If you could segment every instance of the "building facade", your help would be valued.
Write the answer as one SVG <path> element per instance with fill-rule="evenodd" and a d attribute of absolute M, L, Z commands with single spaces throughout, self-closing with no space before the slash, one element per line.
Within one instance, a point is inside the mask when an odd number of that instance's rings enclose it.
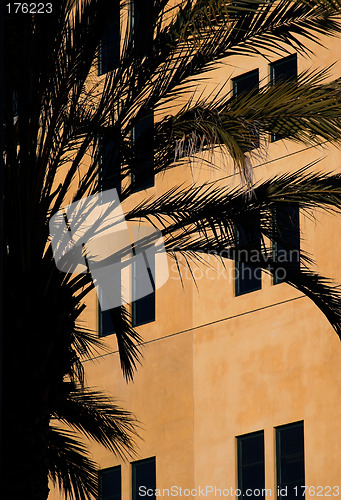
<path fill-rule="evenodd" d="M 135 414 L 141 425 L 136 458 L 123 462 L 111 453 L 92 443 L 91 450 L 101 469 L 102 500 L 166 497 L 196 497 L 305 498 L 319 496 L 341 496 L 341 371 L 341 348 L 339 339 L 322 313 L 308 298 L 287 284 L 263 272 L 235 277 L 236 263 L 230 260 L 223 263 L 212 256 L 206 262 L 194 265 L 191 273 L 180 259 L 181 277 L 176 263 L 169 257 L 169 280 L 145 301 L 134 306 L 133 316 L 143 340 L 143 359 L 132 382 L 126 383 L 122 375 L 115 337 L 99 308 L 95 293 L 89 302 L 85 318 L 91 327 L 100 329 L 109 347 L 109 352 L 84 363 L 88 385 L 104 390 Z M 212 86 L 224 82 L 234 94 L 277 78 L 293 78 L 298 73 L 337 61 L 341 41 L 325 39 L 320 47 L 314 45 L 314 55 L 309 59 L 299 55 L 264 58 L 230 57 L 227 64 L 210 73 Z M 284 216 L 289 222 L 295 219 L 296 234 L 295 245 L 313 256 L 319 273 L 341 283 L 341 222 L 337 216 L 316 211 L 313 217 L 301 212 L 297 206 Z M 293 171 L 320 159 L 312 169 L 316 171 L 338 171 L 341 164 L 341 154 L 335 147 L 311 148 L 295 144 L 282 137 L 269 137 L 268 145 L 257 143 L 259 155 L 253 158 L 255 180 L 260 181 L 275 175 Z M 220 182 L 236 186 L 241 181 L 227 161 L 227 172 L 194 167 L 194 182 L 208 182 L 222 178 Z M 191 176 L 176 169 L 161 179 L 154 178 L 146 188 L 147 193 L 163 192 L 182 179 L 192 182 Z M 339 61 L 333 68 L 334 76 L 340 74 L 341 65 Z M 58 491 L 51 491 L 50 499 L 59 499 Z M 131 203 L 145 196 L 139 192 Z"/>

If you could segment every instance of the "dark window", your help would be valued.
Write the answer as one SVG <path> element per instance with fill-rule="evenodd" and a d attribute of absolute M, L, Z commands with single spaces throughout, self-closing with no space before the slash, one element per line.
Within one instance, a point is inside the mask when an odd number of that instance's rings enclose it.
<path fill-rule="evenodd" d="M 115 188 L 120 196 L 121 191 L 120 166 L 120 156 L 119 147 L 112 138 L 108 137 L 102 137 L 100 143 L 101 153 L 100 158 L 99 181 L 99 190 L 104 191 Z"/>
<path fill-rule="evenodd" d="M 247 490 L 252 490 L 253 494 L 251 495 L 249 491 L 247 498 L 253 499 L 258 498 L 264 498 L 265 478 L 264 445 L 264 431 L 241 436 L 237 438 L 238 468 L 238 489 L 242 490 L 241 496 L 245 498 Z"/>
<path fill-rule="evenodd" d="M 297 497 L 304 498 L 302 485 L 303 487 L 305 483 L 304 448 L 304 426 L 302 421 L 296 423 L 276 428 L 276 449 L 277 461 L 276 465 L 277 473 L 277 484 L 278 498 L 285 498 L 288 500 L 297 500 Z M 281 496 L 281 490 L 284 490 Z"/>
<path fill-rule="evenodd" d="M 242 5 L 240 3 L 234 2 L 231 3 L 231 6 L 228 7 L 229 16 L 231 20 L 237 20 L 247 22 L 247 21 L 252 19 L 251 15 L 253 16 L 256 11 L 257 11 L 258 5 L 253 2 L 246 2 L 244 1 Z"/>
<path fill-rule="evenodd" d="M 135 261 L 132 267 L 133 283 L 133 297 L 141 297 L 134 300 L 132 304 L 132 311 L 133 325 L 136 326 L 155 321 L 155 284 L 154 280 L 155 272 L 155 261 L 151 264 L 146 258 L 144 253 L 139 259 Z M 145 296 L 143 294 L 147 287 L 153 287 L 153 292 Z"/>
<path fill-rule="evenodd" d="M 279 82 L 286 82 L 297 78 L 297 55 L 296 54 L 283 58 L 275 62 L 270 65 L 270 83 L 273 85 Z M 273 142 L 284 138 L 286 135 L 275 133 L 277 134 L 271 133 L 271 142 Z"/>
<path fill-rule="evenodd" d="M 104 469 L 99 471 L 99 500 L 121 500 L 121 466 L 117 466 L 112 468 Z"/>
<path fill-rule="evenodd" d="M 257 69 L 241 75 L 237 77 L 232 80 L 233 86 L 233 97 L 241 97 L 244 93 L 248 93 L 254 91 L 254 93 L 258 92 L 259 88 L 259 70 Z M 253 144 L 252 148 L 245 149 L 248 150 L 259 147 L 259 134 L 251 129 L 249 132 Z"/>
<path fill-rule="evenodd" d="M 131 177 L 132 187 L 134 191 L 139 191 L 154 186 L 154 115 L 152 113 L 139 120 L 132 130 L 131 138 L 132 140 L 132 162 Z M 134 48 L 135 53 L 137 58 L 142 58 L 150 52 L 153 46 L 153 22 L 154 0 L 131 0 L 131 18 Z"/>
<path fill-rule="evenodd" d="M 114 328 L 110 313 L 110 310 L 101 311 L 100 305 L 99 307 L 99 337 L 103 337 L 114 333 Z"/>
<path fill-rule="evenodd" d="M 119 66 L 120 58 L 120 2 L 116 2 L 115 11 L 111 22 L 106 29 L 103 35 L 100 43 L 98 67 L 98 74 L 101 75 L 114 70 Z"/>
<path fill-rule="evenodd" d="M 152 113 L 139 121 L 132 131 L 132 146 L 133 150 L 132 167 L 132 186 L 134 191 L 137 191 L 148 188 L 154 185 L 154 119 Z"/>
<path fill-rule="evenodd" d="M 132 463 L 132 499 L 135 500 L 142 498 L 147 498 L 151 499 L 156 500 L 155 492 L 156 486 L 156 469 L 155 456 L 147 459 L 138 461 Z M 153 494 L 146 494 L 147 490 L 152 490 Z"/>
<path fill-rule="evenodd" d="M 257 69 L 241 75 L 237 77 L 232 80 L 233 84 L 233 97 L 239 96 L 244 93 L 253 91 L 258 92 L 259 88 L 259 70 Z"/>
<path fill-rule="evenodd" d="M 103 337 L 115 333 L 114 324 L 111 317 L 111 311 L 115 311 L 115 309 L 109 309 L 102 311 L 100 305 L 98 305 L 99 317 L 98 315 L 99 323 L 99 337 Z M 110 272 L 111 274 L 111 279 L 116 283 L 113 293 L 115 293 L 116 297 L 112 297 L 116 303 L 120 303 L 121 299 L 121 270 L 117 268 L 114 272 L 112 268 Z"/>
<path fill-rule="evenodd" d="M 251 266 L 241 262 L 238 262 L 236 266 L 237 271 L 236 288 L 235 293 L 237 296 L 256 291 L 261 289 L 261 268 L 255 266 Z"/>
<path fill-rule="evenodd" d="M 237 244 L 235 260 L 235 270 L 236 274 L 235 285 L 235 294 L 240 295 L 261 289 L 261 284 L 262 274 L 261 267 L 257 263 L 261 253 L 261 238 L 259 222 L 259 217 L 258 219 L 258 224 L 245 229 L 245 226 L 237 225 L 235 227 Z"/>
<path fill-rule="evenodd" d="M 289 81 L 297 78 L 297 55 L 295 54 L 290 56 L 283 58 L 275 62 L 270 65 L 270 80 L 272 84 L 278 83 L 280 81 Z"/>
<path fill-rule="evenodd" d="M 299 212 L 299 205 L 296 203 L 277 203 L 273 209 L 273 222 L 274 236 L 279 239 L 273 243 L 273 255 L 274 259 L 278 264 L 282 263 L 287 267 L 294 269 L 299 269 L 300 265 L 300 235 Z M 285 281 L 285 269 L 280 267 L 275 272 L 272 283 L 277 284 Z"/>
<path fill-rule="evenodd" d="M 99 187 L 100 191 L 104 191 L 115 188 L 120 196 L 121 192 L 120 165 L 120 158 L 119 149 L 115 144 L 114 140 L 109 137 L 103 136 L 100 141 L 101 154 L 100 155 L 99 182 Z M 99 308 L 99 336 L 103 337 L 114 333 L 113 323 L 111 317 L 110 310 L 101 311 L 100 305 Z M 121 279 L 120 272 L 117 271 L 113 277 L 117 283 L 117 291 L 119 291 L 121 287 Z"/>
<path fill-rule="evenodd" d="M 137 53 L 137 57 L 144 58 L 151 49 L 153 45 L 153 36 L 154 26 L 153 22 L 154 0 L 131 0 L 131 19 L 135 53 Z"/>

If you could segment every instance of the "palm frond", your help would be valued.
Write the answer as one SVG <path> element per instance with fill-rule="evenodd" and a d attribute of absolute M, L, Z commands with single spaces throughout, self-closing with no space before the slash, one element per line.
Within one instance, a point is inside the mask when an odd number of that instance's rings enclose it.
<path fill-rule="evenodd" d="M 205 221 L 207 216 L 212 215 L 212 221 L 232 220 L 235 216 L 261 209 L 267 209 L 277 202 L 298 202 L 303 209 L 309 209 L 314 207 L 336 211 L 340 210 L 341 204 L 341 174 L 316 173 L 309 170 L 318 163 L 314 162 L 296 172 L 282 174 L 265 181 L 255 184 L 252 196 L 242 187 L 230 188 L 215 182 L 210 185 L 174 189 L 146 203 L 141 203 L 125 214 L 127 220 L 136 220 L 146 218 L 150 221 L 154 220 L 162 227 L 167 220 L 172 222 L 167 224 L 163 230 L 164 234 L 168 234 L 174 230 L 189 227 L 199 221 Z"/>
<path fill-rule="evenodd" d="M 142 338 L 133 327 L 131 316 L 126 307 L 122 306 L 110 310 L 110 314 L 117 340 L 121 366 L 124 375 L 127 380 L 132 380 L 134 372 L 137 367 L 137 363 L 141 363 L 141 351 L 139 346 L 142 342 Z"/>
<path fill-rule="evenodd" d="M 252 237 L 255 233 L 255 228 L 259 227 L 259 235 L 262 239 L 258 260 L 252 263 L 272 273 L 280 266 L 287 270 L 287 282 L 309 296 L 325 315 L 339 335 L 341 335 L 340 311 L 341 307 L 341 291 L 325 278 L 318 276 L 305 266 L 312 263 L 310 256 L 300 250 L 302 269 L 298 271 L 287 265 L 273 261 L 271 248 L 267 247 L 264 238 L 287 246 L 287 242 L 273 229 L 272 208 L 279 203 L 298 203 L 302 211 L 308 213 L 315 208 L 340 214 L 341 206 L 341 174 L 312 173 L 309 169 L 304 168 L 296 172 L 284 174 L 256 184 L 251 196 L 242 188 L 231 189 L 214 184 L 210 187 L 184 188 L 164 195 L 146 204 L 135 207 L 127 216 L 128 220 L 144 218 L 152 222 L 162 230 L 165 240 L 166 249 L 174 256 L 178 252 L 188 257 L 199 258 L 204 254 L 215 254 L 224 258 L 235 258 L 236 250 L 249 250 L 255 247 Z M 240 227 L 247 236 L 242 243 L 238 242 L 235 227 Z"/>
<path fill-rule="evenodd" d="M 226 96 L 220 99 L 207 98 L 192 105 L 186 104 L 171 120 L 171 133 L 167 142 L 175 141 L 174 149 L 178 151 L 178 157 L 191 156 L 199 152 L 213 150 L 214 146 L 224 146 L 226 151 L 231 157 L 242 174 L 247 174 L 247 161 L 246 152 L 252 155 L 257 153 L 257 149 L 260 139 L 267 143 L 270 133 L 279 134 L 289 140 L 315 146 L 327 141 L 331 143 L 339 143 L 341 136 L 340 107 L 341 103 L 341 84 L 340 79 L 327 83 L 320 83 L 327 74 L 326 70 L 315 72 L 301 74 L 297 81 L 281 82 L 275 85 L 264 86 L 259 92 L 249 91 L 238 97 Z M 163 126 L 169 129 L 170 124 L 165 122 Z M 161 135 L 163 131 L 161 129 L 157 131 Z"/>
<path fill-rule="evenodd" d="M 248 55 L 279 54 L 280 50 L 304 52 L 307 50 L 306 39 L 318 42 L 319 35 L 326 34 L 333 36 L 337 35 L 341 28 L 339 18 L 340 2 L 322 2 L 315 0 L 308 1 L 302 0 L 295 1 L 283 0 L 274 3 L 262 0 L 228 2 L 223 0 L 201 0 L 195 3 L 189 2 L 182 3 L 177 19 L 168 30 L 175 30 L 174 52 L 169 57 L 177 60 L 170 70 L 166 62 L 167 71 L 161 67 L 157 69 L 163 78 L 167 72 L 168 83 L 161 94 L 158 83 L 158 95 L 164 97 L 173 94 L 177 95 L 182 92 L 195 76 L 213 68 L 216 62 L 226 57 L 236 54 Z"/>
<path fill-rule="evenodd" d="M 332 280 L 319 275 L 304 267 L 299 270 L 296 270 L 289 266 L 282 266 L 286 271 L 286 276 L 285 281 L 311 299 L 326 317 L 340 339 L 341 341 L 341 286 L 337 284 Z"/>
<path fill-rule="evenodd" d="M 75 433 L 50 425 L 49 436 L 48 461 L 49 469 L 49 477 L 54 485 L 58 487 L 64 494 L 65 499 L 76 500 L 92 500 L 98 494 L 98 471 L 97 466 L 89 457 L 86 447 L 79 442 L 79 438 Z"/>
<path fill-rule="evenodd" d="M 61 399 L 54 408 L 54 417 L 88 437 L 94 440 L 120 457 L 125 458 L 134 454 L 134 448 L 136 444 L 133 439 L 137 434 L 136 430 L 137 422 L 134 416 L 129 412 L 116 405 L 111 399 L 100 392 L 76 387 L 75 390 L 68 393 L 67 397 Z"/>

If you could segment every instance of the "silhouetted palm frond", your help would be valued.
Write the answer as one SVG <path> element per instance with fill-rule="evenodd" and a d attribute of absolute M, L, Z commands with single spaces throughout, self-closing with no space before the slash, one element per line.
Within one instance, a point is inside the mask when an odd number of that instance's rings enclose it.
<path fill-rule="evenodd" d="M 96 496 L 98 492 L 98 473 L 96 464 L 90 459 L 86 447 L 79 442 L 79 438 L 76 433 L 52 426 L 50 426 L 49 435 L 48 459 L 49 473 L 49 477 L 54 485 L 58 487 L 64 493 L 65 499 L 84 500 L 90 500 Z"/>
<path fill-rule="evenodd" d="M 74 391 L 69 392 L 67 396 L 56 403 L 53 416 L 65 424 L 82 433 L 87 437 L 93 439 L 120 457 L 132 456 L 134 453 L 134 442 L 132 437 L 137 435 L 136 428 L 137 422 L 130 412 L 124 410 L 118 406 L 109 398 L 102 393 L 88 389 L 82 389 L 76 387 Z"/>
<path fill-rule="evenodd" d="M 214 183 L 211 187 L 203 186 L 178 189 L 134 208 L 127 215 L 127 220 L 142 219 L 149 220 L 162 230 L 167 251 L 176 259 L 181 255 L 194 260 L 201 259 L 204 254 L 215 255 L 223 259 L 239 259 L 245 250 L 252 250 L 254 246 L 253 236 L 257 227 L 257 234 L 261 240 L 258 257 L 253 259 L 253 264 L 274 275 L 279 267 L 285 268 L 286 277 L 285 281 L 304 293 L 321 309 L 337 333 L 341 338 L 341 288 L 330 280 L 320 276 L 307 267 L 312 261 L 310 256 L 300 249 L 301 268 L 295 268 L 288 263 L 276 262 L 273 258 L 271 245 L 267 244 L 265 238 L 272 243 L 280 243 L 290 250 L 290 244 L 279 234 L 273 230 L 273 216 L 272 209 L 279 203 L 293 204 L 298 203 L 301 211 L 310 214 L 314 208 L 336 213 L 341 212 L 341 174 L 314 173 L 305 168 L 296 172 L 281 175 L 255 185 L 251 196 L 245 188 L 217 187 Z M 238 242 L 235 227 L 242 229 L 245 235 L 243 243 Z"/>
<path fill-rule="evenodd" d="M 275 133 L 293 141 L 315 146 L 325 141 L 339 143 L 341 135 L 340 108 L 341 98 L 341 84 L 340 79 L 327 83 L 320 81 L 327 75 L 325 70 L 301 74 L 298 81 L 291 81 L 265 86 L 255 93 L 254 91 L 246 92 L 238 99 L 228 95 L 222 98 L 206 98 L 193 104 L 187 104 L 171 118 L 171 125 L 165 121 L 164 127 L 172 128 L 174 134 L 167 139 L 174 142 L 178 150 L 177 157 L 192 156 L 199 152 L 206 151 L 218 146 L 224 146 L 223 154 L 229 154 L 242 173 L 247 170 L 246 153 L 258 146 L 260 139 L 267 142 L 270 133 Z M 158 131 L 161 137 L 163 129 Z"/>

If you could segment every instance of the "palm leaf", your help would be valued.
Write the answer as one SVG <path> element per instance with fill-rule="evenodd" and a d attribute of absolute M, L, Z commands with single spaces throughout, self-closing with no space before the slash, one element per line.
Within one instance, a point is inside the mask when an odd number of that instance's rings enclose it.
<path fill-rule="evenodd" d="M 171 124 L 165 121 L 157 132 L 160 137 L 164 134 L 163 128 L 172 128 L 172 134 L 167 136 L 169 145 L 173 142 L 173 148 L 178 151 L 177 158 L 192 156 L 203 151 L 211 151 L 214 146 L 224 146 L 223 154 L 228 153 L 242 174 L 246 175 L 248 166 L 246 152 L 251 156 L 257 154 L 257 150 L 251 151 L 259 144 L 255 144 L 255 137 L 262 139 L 266 144 L 270 133 L 282 134 L 287 139 L 310 146 L 315 146 L 324 142 L 339 143 L 341 136 L 341 126 L 339 118 L 341 100 L 340 79 L 327 83 L 320 83 L 328 74 L 326 70 L 316 72 L 304 73 L 295 81 L 286 82 L 265 86 L 258 92 L 247 92 L 239 97 L 208 98 L 191 105 L 185 105 L 171 120 Z"/>
<path fill-rule="evenodd" d="M 49 467 L 49 477 L 54 485 L 59 487 L 64 494 L 65 499 L 82 500 L 91 500 L 97 495 L 98 489 L 98 477 L 97 466 L 89 457 L 86 447 L 79 442 L 79 437 L 74 433 L 54 426 L 50 426 L 49 435 L 48 463 Z"/>
<path fill-rule="evenodd" d="M 136 436 L 136 420 L 130 412 L 124 410 L 118 406 L 109 398 L 102 393 L 88 389 L 82 389 L 78 387 L 63 398 L 54 407 L 54 417 L 88 437 L 94 440 L 117 455 L 121 457 L 131 456 L 134 452 L 134 442 L 131 436 Z"/>
<path fill-rule="evenodd" d="M 251 197 L 246 189 L 238 188 L 232 189 L 216 186 L 181 189 L 167 193 L 157 199 L 136 207 L 127 215 L 127 220 L 146 219 L 152 222 L 161 229 L 165 238 L 166 250 L 176 257 L 176 252 L 194 259 L 206 254 L 214 254 L 223 258 L 235 258 L 237 250 L 249 250 L 253 248 L 252 235 L 260 220 L 260 235 L 263 239 L 262 244 L 262 254 L 253 263 L 274 274 L 278 267 L 285 267 L 287 274 L 287 282 L 310 297 L 326 316 L 337 333 L 341 337 L 340 309 L 341 311 L 341 290 L 326 279 L 309 270 L 306 265 L 312 263 L 311 258 L 301 251 L 301 260 L 304 265 L 299 271 L 283 263 L 277 263 L 271 258 L 272 252 L 264 242 L 265 237 L 271 241 L 287 245 L 280 235 L 273 231 L 272 208 L 278 203 L 299 203 L 300 209 L 308 214 L 313 209 L 318 208 L 322 210 L 339 213 L 341 209 L 341 174 L 312 173 L 305 168 L 294 173 L 281 175 L 255 185 Z M 242 245 L 238 244 L 235 230 L 236 226 L 241 227 L 246 235 L 251 235 Z"/>

